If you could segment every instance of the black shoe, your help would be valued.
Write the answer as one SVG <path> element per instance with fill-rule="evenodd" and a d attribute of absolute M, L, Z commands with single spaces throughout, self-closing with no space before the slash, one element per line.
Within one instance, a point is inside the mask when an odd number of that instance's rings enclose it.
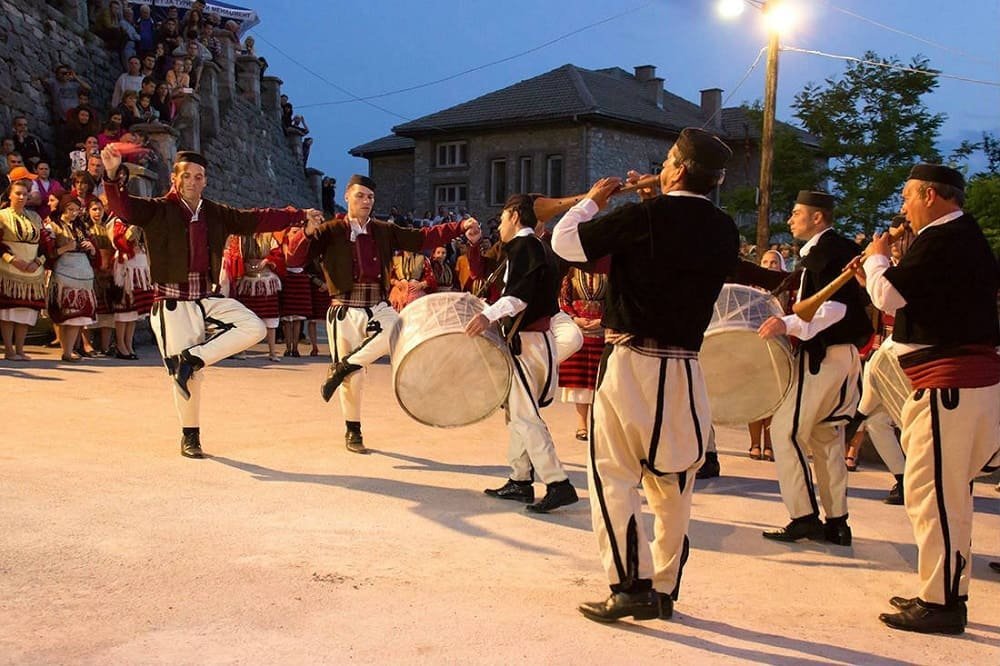
<path fill-rule="evenodd" d="M 852 531 L 845 518 L 827 520 L 824 526 L 824 538 L 827 542 L 842 546 L 850 546 L 852 542 Z"/>
<path fill-rule="evenodd" d="M 538 502 L 525 507 L 526 511 L 537 513 L 546 513 L 560 507 L 576 503 L 579 499 L 575 490 L 568 479 L 564 481 L 548 484 L 545 496 Z"/>
<path fill-rule="evenodd" d="M 721 469 L 720 466 L 717 453 L 713 452 L 708 452 L 703 464 L 696 474 L 696 479 L 706 479 L 719 477 Z"/>
<path fill-rule="evenodd" d="M 361 366 L 348 363 L 344 361 L 339 361 L 330 365 L 327 377 L 321 387 L 321 395 L 324 401 L 329 402 L 336 390 L 347 377 L 354 372 L 361 369 Z"/>
<path fill-rule="evenodd" d="M 362 432 L 349 430 L 345 434 L 345 441 L 347 450 L 354 453 L 363 454 L 368 454 L 371 452 L 364 446 Z"/>
<path fill-rule="evenodd" d="M 878 619 L 891 628 L 922 633 L 953 634 L 963 634 L 966 624 L 966 615 L 965 604 L 961 601 L 948 606 L 930 606 L 918 598 L 905 608 L 896 613 L 881 613 Z"/>
<path fill-rule="evenodd" d="M 176 359 L 176 367 L 174 373 L 174 380 L 185 399 L 190 399 L 190 392 L 187 386 L 196 371 L 204 367 L 204 362 L 199 358 L 191 354 L 185 349 Z"/>
<path fill-rule="evenodd" d="M 920 600 L 919 597 L 907 598 L 905 597 L 895 596 L 890 598 L 889 603 L 892 606 L 902 611 L 907 611 L 916 606 Z M 958 601 L 958 606 L 961 610 L 964 618 L 967 620 L 967 606 L 965 601 Z"/>
<path fill-rule="evenodd" d="M 534 501 L 534 491 L 531 481 L 516 481 L 508 479 L 507 483 L 502 487 L 494 489 L 487 489 L 483 492 L 492 497 L 507 500 L 517 501 L 530 504 Z"/>
<path fill-rule="evenodd" d="M 991 569 L 995 572 L 1000 573 L 1000 561 L 996 562 L 990 562 L 989 565 L 990 569 Z"/>
<path fill-rule="evenodd" d="M 824 526 L 817 516 L 809 516 L 793 519 L 790 523 L 780 530 L 768 531 L 763 532 L 763 537 L 769 539 L 784 542 L 794 542 L 805 538 L 817 540 L 824 537 Z"/>
<path fill-rule="evenodd" d="M 904 491 L 902 485 L 897 482 L 890 490 L 886 497 L 883 499 L 883 503 L 890 505 L 904 505 Z"/>
<path fill-rule="evenodd" d="M 586 602 L 579 605 L 578 609 L 586 618 L 603 623 L 613 623 L 624 617 L 630 616 L 637 620 L 646 620 L 657 619 L 661 617 L 661 596 L 653 590 L 631 593 L 623 592 L 614 592 L 606 600 L 598 602 Z"/>
<path fill-rule="evenodd" d="M 201 459 L 205 457 L 200 445 L 200 435 L 196 433 L 182 435 L 181 448 L 181 452 L 182 456 L 190 458 Z"/>
<path fill-rule="evenodd" d="M 660 605 L 660 610 L 659 619 L 668 619 L 672 618 L 674 601 L 672 596 L 667 593 L 657 593 Z"/>

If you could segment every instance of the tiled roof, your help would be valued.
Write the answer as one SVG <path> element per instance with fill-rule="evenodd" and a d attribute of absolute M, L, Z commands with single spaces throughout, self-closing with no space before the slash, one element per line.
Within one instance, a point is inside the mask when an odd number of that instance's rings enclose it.
<path fill-rule="evenodd" d="M 364 157 L 372 154 L 393 152 L 411 150 L 415 147 L 415 142 L 412 138 L 394 135 L 388 135 L 350 149 L 349 154 L 359 157 Z"/>

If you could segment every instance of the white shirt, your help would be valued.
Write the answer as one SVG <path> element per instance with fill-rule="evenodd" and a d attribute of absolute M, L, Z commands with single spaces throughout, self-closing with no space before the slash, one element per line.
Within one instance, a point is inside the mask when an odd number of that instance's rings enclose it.
<path fill-rule="evenodd" d="M 482 313 L 490 322 L 494 322 L 503 317 L 513 317 L 522 311 L 527 307 L 527 303 L 517 297 L 506 295 L 498 299 L 495 303 L 484 308 Z M 518 230 L 514 236 L 514 238 L 534 236 L 534 232 L 531 228 L 525 227 Z M 510 266 L 508 261 L 504 275 L 504 282 L 507 283 L 509 279 Z"/>
<path fill-rule="evenodd" d="M 811 321 L 807 322 L 794 314 L 783 316 L 782 319 L 786 327 L 786 334 L 804 340 L 808 340 L 814 337 L 819 333 L 840 321 L 846 316 L 846 305 L 837 301 L 829 300 L 820 306 Z M 811 238 L 806 243 L 800 250 L 800 257 L 805 258 L 817 244 L 821 236 L 831 230 L 830 226 Z M 800 300 L 805 278 L 805 272 L 803 272 L 799 288 Z"/>
<path fill-rule="evenodd" d="M 356 220 L 350 219 L 348 221 L 350 225 L 351 232 L 350 233 L 350 241 L 354 242 L 358 235 L 368 235 L 367 226 L 371 218 L 369 217 L 364 221 L 364 225 L 359 224 Z"/>

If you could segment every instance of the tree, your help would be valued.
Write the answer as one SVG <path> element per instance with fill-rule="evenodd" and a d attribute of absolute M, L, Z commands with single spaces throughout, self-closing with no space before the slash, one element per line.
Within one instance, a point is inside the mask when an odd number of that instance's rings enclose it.
<path fill-rule="evenodd" d="M 771 211 L 786 219 L 792 208 L 799 191 L 816 189 L 824 179 L 824 160 L 817 149 L 804 143 L 803 132 L 785 123 L 776 123 L 774 130 Z M 723 196 L 723 203 L 727 209 L 735 213 L 748 213 L 757 211 L 757 190 L 753 185 L 732 189 Z M 753 105 L 742 107 L 750 127 L 761 127 L 763 123 L 763 113 L 760 101 L 756 101 Z M 787 222 L 771 224 L 771 233 L 788 230 Z"/>
<path fill-rule="evenodd" d="M 902 70 L 900 62 L 896 58 L 881 59 L 872 51 L 864 55 L 865 63 L 849 63 L 841 78 L 828 78 L 822 86 L 809 84 L 795 98 L 793 105 L 796 116 L 810 133 L 821 138 L 820 150 L 832 159 L 827 174 L 839 199 L 837 210 L 838 226 L 851 231 L 861 230 L 868 234 L 885 225 L 899 207 L 899 194 L 911 166 L 918 161 L 940 161 L 940 156 L 935 146 L 944 115 L 930 113 L 921 98 L 939 86 L 935 75 Z M 928 60 L 918 56 L 911 61 L 909 68 L 929 72 Z M 868 62 L 881 62 L 885 67 Z"/>
<path fill-rule="evenodd" d="M 976 152 L 981 150 L 985 155 L 987 162 L 986 171 L 978 173 L 967 179 L 964 209 L 975 217 L 995 253 L 1000 254 L 1000 139 L 985 131 L 981 141 L 977 142 L 964 141 L 952 154 L 953 161 L 963 161 Z M 967 164 L 962 170 L 969 169 Z"/>

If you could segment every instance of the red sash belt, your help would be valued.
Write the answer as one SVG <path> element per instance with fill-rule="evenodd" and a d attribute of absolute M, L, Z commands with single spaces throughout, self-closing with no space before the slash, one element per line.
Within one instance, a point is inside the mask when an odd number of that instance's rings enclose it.
<path fill-rule="evenodd" d="M 979 388 L 991 386 L 1000 382 L 1000 357 L 995 348 L 988 345 L 965 345 L 954 347 L 931 347 L 904 354 L 899 357 L 901 367 L 915 389 L 970 388 Z"/>

